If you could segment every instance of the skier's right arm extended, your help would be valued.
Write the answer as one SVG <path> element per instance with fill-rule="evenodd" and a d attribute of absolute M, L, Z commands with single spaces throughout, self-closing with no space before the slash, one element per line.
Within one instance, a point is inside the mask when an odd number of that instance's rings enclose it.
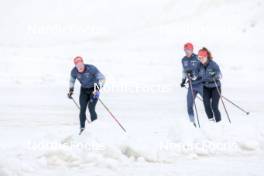
<path fill-rule="evenodd" d="M 184 87 L 186 82 L 186 77 L 187 79 L 186 74 L 183 69 L 182 74 L 182 81 L 180 85 L 182 86 L 180 87 Z"/>
<path fill-rule="evenodd" d="M 68 97 L 71 98 L 72 98 L 73 93 L 74 89 L 74 87 L 76 79 L 76 73 L 75 75 L 74 70 L 71 71 L 71 72 L 69 84 L 69 90 Z"/>
<path fill-rule="evenodd" d="M 187 77 L 185 68 L 183 63 L 183 59 L 182 61 L 182 81 L 180 85 L 181 87 L 185 87 L 185 85 Z"/>

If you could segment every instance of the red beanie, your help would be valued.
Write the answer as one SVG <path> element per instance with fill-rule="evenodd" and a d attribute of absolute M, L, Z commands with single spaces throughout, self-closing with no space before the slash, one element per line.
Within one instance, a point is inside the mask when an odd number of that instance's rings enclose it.
<path fill-rule="evenodd" d="M 198 53 L 198 57 L 208 57 L 208 52 L 204 50 L 200 50 Z"/>
<path fill-rule="evenodd" d="M 193 50 L 193 44 L 191 43 L 187 43 L 184 45 L 184 49 L 191 50 Z"/>

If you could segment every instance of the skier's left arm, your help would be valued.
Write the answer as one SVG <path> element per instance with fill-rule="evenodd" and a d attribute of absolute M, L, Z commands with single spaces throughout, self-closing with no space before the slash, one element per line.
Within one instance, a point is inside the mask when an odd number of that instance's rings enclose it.
<path fill-rule="evenodd" d="M 99 89 L 103 87 L 105 83 L 105 76 L 95 67 L 93 67 L 93 73 L 96 79 L 96 83 L 99 88 Z"/>
<path fill-rule="evenodd" d="M 212 76 L 212 79 L 216 80 L 220 80 L 222 78 L 222 74 L 219 66 L 217 63 L 214 63 L 213 68 L 214 71 L 212 73 L 208 73 Z"/>

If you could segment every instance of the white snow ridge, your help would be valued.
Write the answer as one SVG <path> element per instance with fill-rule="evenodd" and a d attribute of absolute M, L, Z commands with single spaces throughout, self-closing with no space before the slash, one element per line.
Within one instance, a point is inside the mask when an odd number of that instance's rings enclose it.
<path fill-rule="evenodd" d="M 194 0 L 190 1 L 178 0 L 110 0 L 99 0 L 95 1 L 75 0 L 17 1 L 12 0 L 0 3 L 0 130 L 0 176 L 74 176 L 90 175 L 95 176 L 140 176 L 180 176 L 191 175 L 262 176 L 264 171 L 264 97 L 263 90 L 264 82 L 262 78 L 264 71 L 263 51 L 264 41 L 264 3 L 260 0 L 216 0 Z M 249 116 L 231 104 L 225 101 L 232 123 L 228 122 L 223 106 L 220 101 L 222 121 L 216 124 L 207 120 L 202 102 L 196 98 L 201 128 L 195 128 L 189 123 L 186 107 L 187 90 L 179 86 L 182 76 L 181 59 L 184 54 L 182 45 L 187 42 L 193 42 L 196 53 L 203 45 L 210 49 L 223 74 L 222 85 L 223 95 L 250 112 Z M 78 55 L 82 55 L 86 63 L 96 65 L 106 77 L 106 83 L 101 93 L 100 97 L 126 129 L 125 134 L 99 102 L 97 106 L 98 119 L 92 123 L 87 123 L 85 131 L 79 137 L 79 112 L 74 103 L 67 96 L 69 77 L 73 66 L 72 59 Z M 73 97 L 78 101 L 80 84 L 76 84 Z"/>

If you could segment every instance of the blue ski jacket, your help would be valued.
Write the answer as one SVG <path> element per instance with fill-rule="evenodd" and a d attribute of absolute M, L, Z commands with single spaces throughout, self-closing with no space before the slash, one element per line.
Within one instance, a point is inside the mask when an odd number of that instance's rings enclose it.
<path fill-rule="evenodd" d="M 188 57 L 186 56 L 182 58 L 183 75 L 182 78 L 184 80 L 188 79 L 187 73 L 191 73 L 192 75 L 192 85 L 197 85 L 202 83 L 201 81 L 201 77 L 199 77 L 199 63 L 200 63 L 198 59 L 196 54 L 192 54 L 191 57 Z"/>
<path fill-rule="evenodd" d="M 199 77 L 201 77 L 204 86 L 210 88 L 216 87 L 214 80 L 216 81 L 217 85 L 217 87 L 220 87 L 221 85 L 220 79 L 222 78 L 222 74 L 220 69 L 217 63 L 212 60 L 209 60 L 207 64 L 203 65 L 201 62 L 199 65 Z"/>
<path fill-rule="evenodd" d="M 87 64 L 85 64 L 85 69 L 83 73 L 78 72 L 77 68 L 75 67 L 72 69 L 70 79 L 70 89 L 73 89 L 76 79 L 80 82 L 81 86 L 81 87 L 86 88 L 93 88 L 94 86 L 94 84 L 100 85 L 100 81 L 104 82 L 105 78 L 105 77 L 95 66 Z"/>

